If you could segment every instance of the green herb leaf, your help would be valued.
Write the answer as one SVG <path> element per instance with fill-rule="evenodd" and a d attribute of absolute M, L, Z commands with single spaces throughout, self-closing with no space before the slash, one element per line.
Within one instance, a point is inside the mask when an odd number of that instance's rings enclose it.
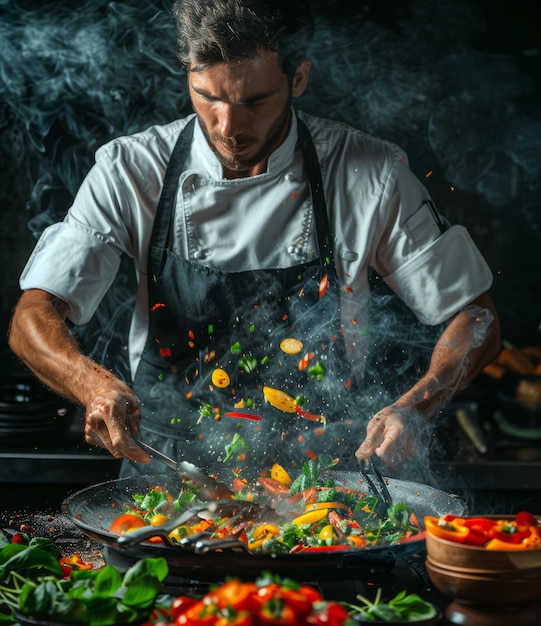
<path fill-rule="evenodd" d="M 248 449 L 248 446 L 243 438 L 236 432 L 232 440 L 229 444 L 225 446 L 226 456 L 223 461 L 224 463 L 231 459 L 232 457 L 237 455 L 242 452 L 242 450 Z"/>

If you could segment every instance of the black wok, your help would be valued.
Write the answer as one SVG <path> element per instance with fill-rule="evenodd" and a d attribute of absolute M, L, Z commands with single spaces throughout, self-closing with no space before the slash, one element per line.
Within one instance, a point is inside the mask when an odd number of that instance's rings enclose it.
<path fill-rule="evenodd" d="M 139 559 L 151 556 L 162 556 L 166 558 L 171 574 L 185 578 L 208 582 L 221 581 L 226 576 L 237 576 L 243 579 L 253 578 L 266 571 L 290 577 L 299 581 L 360 579 L 379 568 L 389 570 L 398 558 L 410 554 L 424 553 L 425 545 L 422 537 L 391 546 L 325 553 L 319 552 L 276 555 L 248 553 L 244 551 L 228 550 L 199 553 L 193 550 L 153 543 L 143 543 L 129 547 L 119 547 L 118 536 L 108 531 L 113 519 L 125 511 L 125 505 L 133 505 L 132 494 L 143 493 L 158 485 L 169 490 L 174 494 L 180 492 L 181 480 L 173 475 L 144 475 L 109 481 L 86 488 L 71 495 L 63 503 L 63 511 L 85 534 L 106 546 L 108 552 L 121 558 Z M 439 516 L 449 513 L 460 515 L 465 514 L 465 507 L 459 499 L 442 491 L 417 483 L 388 478 L 388 487 L 394 502 L 407 504 L 420 521 L 427 515 Z M 336 482 L 355 489 L 360 488 L 360 474 L 336 471 L 331 473 Z"/>

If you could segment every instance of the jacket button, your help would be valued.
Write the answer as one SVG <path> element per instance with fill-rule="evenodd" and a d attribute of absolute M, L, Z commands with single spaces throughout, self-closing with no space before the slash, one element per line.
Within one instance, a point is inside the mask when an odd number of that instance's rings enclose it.
<path fill-rule="evenodd" d="M 193 255 L 194 259 L 199 260 L 201 260 L 205 259 L 207 255 L 204 250 L 196 250 Z"/>

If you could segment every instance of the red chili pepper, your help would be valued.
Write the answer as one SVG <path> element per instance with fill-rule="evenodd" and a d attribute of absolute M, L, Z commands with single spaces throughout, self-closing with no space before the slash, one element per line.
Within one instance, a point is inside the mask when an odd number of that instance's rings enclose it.
<path fill-rule="evenodd" d="M 251 420 L 255 421 L 259 421 L 263 418 L 255 414 L 240 412 L 236 411 L 234 412 L 227 412 L 226 411 L 225 416 L 232 418 L 248 419 Z"/>
<path fill-rule="evenodd" d="M 304 418 L 311 421 L 317 421 L 315 422 L 325 423 L 325 419 L 323 415 L 319 414 L 314 414 L 306 411 L 302 409 L 299 405 L 295 405 L 295 412 L 300 415 Z"/>

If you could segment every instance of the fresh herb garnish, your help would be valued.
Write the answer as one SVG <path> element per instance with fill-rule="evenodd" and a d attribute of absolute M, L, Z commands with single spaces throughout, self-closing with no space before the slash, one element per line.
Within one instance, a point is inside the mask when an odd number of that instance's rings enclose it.
<path fill-rule="evenodd" d="M 314 459 L 311 459 L 302 465 L 301 472 L 291 485 L 290 489 L 290 493 L 294 495 L 308 489 L 320 487 L 330 487 L 334 486 L 334 481 L 323 479 L 323 473 L 328 469 L 336 465 L 338 461 L 327 455 L 321 455 Z"/>
<path fill-rule="evenodd" d="M 168 500 L 168 493 L 162 489 L 158 487 L 152 489 L 144 494 L 134 494 L 133 498 L 139 509 L 144 512 L 152 512 L 163 502 Z"/>
<path fill-rule="evenodd" d="M 226 456 L 223 461 L 225 463 L 233 457 L 239 454 L 244 450 L 248 449 L 248 446 L 243 438 L 237 433 L 235 433 L 231 442 L 225 446 Z"/>
<path fill-rule="evenodd" d="M 375 621 L 392 622 L 401 621 L 405 622 L 431 618 L 437 616 L 437 609 L 430 603 L 424 600 L 417 594 L 408 594 L 405 590 L 401 591 L 393 598 L 387 602 L 383 602 L 381 598 L 382 591 L 379 587 L 373 602 L 361 595 L 355 596 L 362 604 L 358 605 L 342 602 L 340 603 L 349 610 L 349 615 L 358 615 L 368 621 Z"/>

